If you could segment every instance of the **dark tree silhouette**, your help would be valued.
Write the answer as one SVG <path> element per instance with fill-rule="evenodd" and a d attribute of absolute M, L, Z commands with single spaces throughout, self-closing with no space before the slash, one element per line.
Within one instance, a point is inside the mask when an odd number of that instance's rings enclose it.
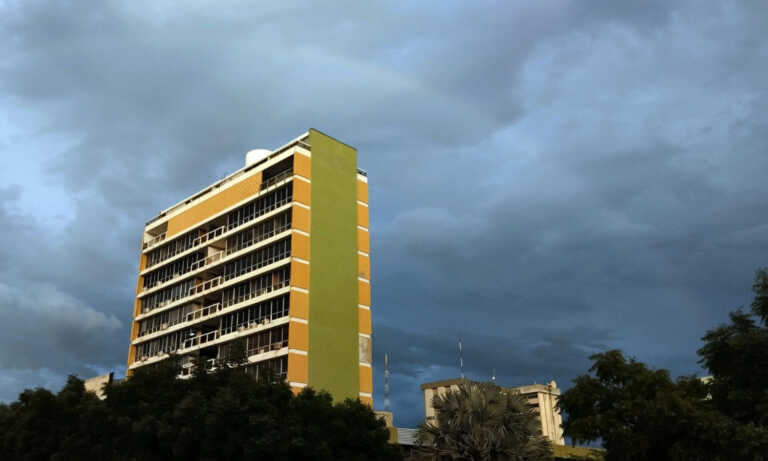
<path fill-rule="evenodd" d="M 177 379 L 178 370 L 171 359 L 165 364 L 137 372 L 130 380 L 108 386 L 104 402 L 85 390 L 81 380 L 71 376 L 65 387 L 56 395 L 45 389 L 26 390 L 11 405 L 0 405 L 0 459 L 6 460 L 246 460 L 391 460 L 401 459 L 400 448 L 388 444 L 388 432 L 369 407 L 351 400 L 334 404 L 329 394 L 307 388 L 295 397 L 287 384 L 266 379 L 255 380 L 238 368 L 221 367 L 217 373 L 197 373 L 186 379 Z"/>
<path fill-rule="evenodd" d="M 708 331 L 703 338 L 704 346 L 698 350 L 701 365 L 712 375 L 706 378 L 682 377 L 673 382 L 667 370 L 654 370 L 616 350 L 594 355 L 590 373 L 574 379 L 575 385 L 560 397 L 559 406 L 566 416 L 563 426 L 565 435 L 581 441 L 602 441 L 607 451 L 605 460 L 768 460 L 768 272 L 762 268 L 757 274 L 753 288 L 756 296 L 749 313 L 738 310 L 731 313 L 729 323 Z"/>

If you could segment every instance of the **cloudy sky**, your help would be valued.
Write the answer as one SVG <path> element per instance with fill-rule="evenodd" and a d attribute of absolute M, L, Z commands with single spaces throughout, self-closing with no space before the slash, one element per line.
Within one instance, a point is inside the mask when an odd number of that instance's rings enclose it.
<path fill-rule="evenodd" d="M 616 347 L 676 374 L 698 372 L 695 353 L 704 331 L 725 320 L 729 310 L 749 303 L 753 270 L 768 263 L 768 39 L 768 12 L 762 1 L 655 1 L 339 2 L 323 9 L 311 2 L 164 2 L 0 1 L 0 400 L 12 401 L 25 386 L 59 387 L 69 372 L 87 377 L 108 370 L 124 371 L 140 234 L 144 222 L 157 212 L 240 167 L 247 149 L 274 148 L 313 126 L 359 148 L 359 165 L 369 171 L 371 188 L 375 372 L 377 408 L 383 404 L 383 352 L 392 355 L 392 404 L 398 425 L 414 426 L 423 414 L 419 383 L 458 375 L 457 338 L 463 338 L 467 376 L 487 380 L 495 367 L 499 383 L 515 385 L 556 380 L 562 388 L 589 367 L 589 354 Z"/>

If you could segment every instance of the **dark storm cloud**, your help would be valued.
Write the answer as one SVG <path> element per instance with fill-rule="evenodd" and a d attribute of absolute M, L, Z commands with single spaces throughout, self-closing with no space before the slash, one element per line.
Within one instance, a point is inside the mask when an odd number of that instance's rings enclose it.
<path fill-rule="evenodd" d="M 20 2 L 0 6 L 0 106 L 36 114 L 22 123 L 35 134 L 66 139 L 47 157 L 11 139 L 0 139 L 1 155 L 42 171 L 42 176 L 5 177 L 0 192 L 1 255 L 0 284 L 0 398 L 7 399 L 23 385 L 52 384 L 67 373 L 120 367 L 125 361 L 141 225 L 154 214 L 242 165 L 243 153 L 252 147 L 275 147 L 313 125 L 357 147 L 371 180 L 374 342 L 377 403 L 381 401 L 382 353 L 393 354 L 393 402 L 399 424 L 417 424 L 422 403 L 418 383 L 456 376 L 456 337 L 465 340 L 468 376 L 484 378 L 496 367 L 500 383 L 517 384 L 554 379 L 562 386 L 587 367 L 590 353 L 616 346 L 676 373 L 694 373 L 698 338 L 736 306 L 748 302 L 749 279 L 768 249 L 767 193 L 768 141 L 766 15 L 761 2 L 725 2 L 707 7 L 686 1 L 616 2 L 603 0 L 376 5 L 348 2 L 321 9 L 307 2 L 277 7 L 234 2 L 212 5 L 147 2 Z M 38 206 L 37 212 L 65 215 L 67 223 L 56 227 L 21 205 L 38 182 L 53 183 L 67 200 Z"/>
<path fill-rule="evenodd" d="M 11 244 L 2 246 L 0 257 L 4 262 L 0 270 L 0 323 L 4 331 L 0 338 L 0 370 L 10 375 L 28 375 L 30 370 L 43 370 L 41 375 L 62 377 L 72 373 L 87 377 L 95 373 L 94 369 L 115 367 L 126 346 L 115 339 L 125 334 L 127 326 L 117 318 L 124 316 L 124 300 L 128 294 L 124 281 L 117 278 L 126 264 L 118 259 L 130 255 L 115 253 L 116 260 L 109 260 L 111 252 L 104 250 L 116 245 L 109 234 L 99 233 L 95 222 L 88 223 L 88 213 L 62 232 L 46 232 L 27 216 L 11 212 L 22 190 L 16 186 L 0 190 L 0 239 Z M 9 391 L 3 388 L 2 395 Z M 95 246 L 86 242 L 97 242 Z"/>

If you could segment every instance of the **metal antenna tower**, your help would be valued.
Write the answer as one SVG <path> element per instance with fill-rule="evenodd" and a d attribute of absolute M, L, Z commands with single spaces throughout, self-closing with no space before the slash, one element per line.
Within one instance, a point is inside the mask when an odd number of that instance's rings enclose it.
<path fill-rule="evenodd" d="M 463 352 L 461 338 L 459 338 L 458 341 L 459 360 L 460 368 L 460 375 L 461 379 L 464 379 L 464 365 Z"/>
<path fill-rule="evenodd" d="M 385 380 L 385 384 L 384 388 L 385 396 L 384 411 L 390 411 L 390 380 L 388 355 L 389 354 L 385 353 L 385 369 L 384 374 Z"/>

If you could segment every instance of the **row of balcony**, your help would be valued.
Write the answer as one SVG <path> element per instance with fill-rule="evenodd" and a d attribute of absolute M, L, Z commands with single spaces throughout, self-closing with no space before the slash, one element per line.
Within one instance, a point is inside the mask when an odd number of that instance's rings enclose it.
<path fill-rule="evenodd" d="M 246 244 L 233 245 L 232 247 L 225 247 L 225 249 L 194 262 L 190 264 L 188 272 L 177 272 L 171 277 L 150 287 L 144 287 L 140 293 L 142 295 L 151 290 L 157 290 L 171 285 L 194 271 L 210 266 L 218 262 L 234 253 L 250 247 L 252 247 L 263 241 L 273 237 L 291 228 L 291 223 L 277 227 L 270 231 L 263 233 Z"/>
<path fill-rule="evenodd" d="M 160 301 L 157 305 L 150 308 L 145 308 L 142 312 L 135 320 L 141 320 L 141 316 L 156 310 L 170 307 L 172 305 L 180 305 L 185 301 L 191 301 L 196 297 L 207 294 L 217 288 L 223 283 L 249 273 L 245 272 L 236 276 L 225 280 L 222 275 L 198 285 L 190 287 L 186 296 L 182 296 L 174 299 L 170 298 Z M 282 255 L 278 255 L 267 260 L 257 267 L 253 267 L 250 271 L 254 271 L 271 264 L 290 258 L 290 253 Z M 271 285 L 264 289 L 273 290 L 275 286 L 287 285 L 290 281 L 286 279 Z"/>
<path fill-rule="evenodd" d="M 234 229 L 286 203 L 291 200 L 288 200 L 283 203 L 264 208 L 267 210 L 260 213 L 256 213 L 248 219 L 240 222 L 221 226 L 193 240 L 192 247 L 184 251 L 188 251 L 203 244 L 213 239 L 217 238 Z M 272 177 L 261 183 L 259 193 L 260 194 L 275 186 L 281 185 L 293 178 L 293 173 L 292 169 L 288 169 Z M 166 240 L 167 233 L 163 232 L 150 240 L 144 243 L 142 249 L 146 251 L 160 244 Z M 154 265 L 161 263 L 163 261 L 157 261 Z"/>
<path fill-rule="evenodd" d="M 139 332 L 137 338 L 164 331 L 172 327 L 179 329 L 183 328 L 216 316 L 224 310 L 236 310 L 230 308 L 272 292 L 290 286 L 290 280 L 285 280 L 280 282 L 256 289 L 245 295 L 241 295 L 222 302 L 218 302 L 205 306 L 198 310 L 187 313 L 185 319 L 181 322 L 172 325 L 165 323 L 161 324 L 160 328 L 150 331 Z M 267 318 L 255 323 L 265 325 L 270 322 Z"/>
<path fill-rule="evenodd" d="M 213 343 L 219 339 L 234 333 L 242 334 L 252 329 L 259 327 L 267 327 L 273 322 L 287 318 L 287 316 L 280 319 L 271 320 L 273 319 L 266 318 L 259 322 L 253 322 L 240 324 L 233 328 L 221 329 L 214 330 L 200 335 L 195 335 L 187 338 L 172 352 L 177 354 L 181 354 L 189 352 L 194 348 L 201 347 Z M 248 348 L 247 353 L 250 356 L 264 353 L 281 349 L 288 346 L 288 337 L 283 337 L 282 339 L 263 345 Z M 167 351 L 159 351 L 153 355 L 142 355 L 137 358 L 137 362 L 142 362 L 152 357 L 169 355 Z"/>
<path fill-rule="evenodd" d="M 288 347 L 288 339 L 274 342 L 264 346 L 247 351 L 248 357 L 256 356 L 273 351 L 279 351 Z M 206 335 L 201 336 L 202 342 L 194 343 L 185 341 L 185 344 L 171 353 L 180 354 L 191 352 L 187 350 L 202 344 L 209 343 L 220 337 L 216 335 L 209 334 L 218 332 L 214 331 Z M 224 360 L 217 358 L 212 358 L 203 361 L 203 368 L 207 371 L 213 371 L 222 366 Z M 136 364 L 139 365 L 154 357 L 159 357 L 166 358 L 172 355 L 167 352 L 158 352 L 157 354 L 138 357 Z M 183 374 L 188 374 L 189 370 L 192 366 L 192 362 L 188 360 L 182 365 Z M 216 336 L 216 338 L 209 338 L 209 336 Z M 207 337 L 202 340 L 203 336 Z"/>
<path fill-rule="evenodd" d="M 234 332 L 242 333 L 250 329 L 260 326 L 266 326 L 271 323 L 271 319 L 264 319 L 261 323 L 256 323 L 244 324 L 232 329 L 222 330 L 214 330 L 204 334 L 185 339 L 183 344 L 177 351 L 182 353 L 189 349 L 209 343 Z M 271 350 L 277 350 L 288 345 L 288 338 L 257 349 L 257 353 L 262 353 Z"/>

